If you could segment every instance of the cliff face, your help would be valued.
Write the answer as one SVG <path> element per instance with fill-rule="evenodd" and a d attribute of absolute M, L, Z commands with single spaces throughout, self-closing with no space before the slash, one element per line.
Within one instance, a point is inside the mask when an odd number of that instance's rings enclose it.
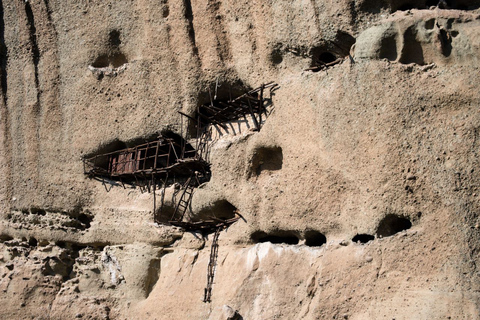
<path fill-rule="evenodd" d="M 480 238 L 479 197 L 480 97 L 479 93 L 480 31 L 480 1 L 373 1 L 122 1 L 9 0 L 0 2 L 1 81 L 0 118 L 0 294 L 2 318 L 89 319 L 362 319 L 476 319 L 480 317 L 479 242 Z M 249 130 L 252 119 L 215 128 L 209 158 L 211 179 L 195 189 L 188 211 L 189 218 L 217 216 L 239 212 L 242 218 L 220 234 L 211 302 L 203 303 L 213 233 L 188 232 L 176 227 L 156 223 L 152 202 L 164 198 L 163 213 L 174 209 L 179 196 L 176 181 L 154 191 L 84 175 L 83 158 L 141 143 L 167 131 L 191 139 L 194 135 L 177 111 L 191 115 L 213 95 L 225 97 L 233 92 L 243 92 L 272 81 L 279 85 L 267 95 L 267 113 L 260 131 Z"/>

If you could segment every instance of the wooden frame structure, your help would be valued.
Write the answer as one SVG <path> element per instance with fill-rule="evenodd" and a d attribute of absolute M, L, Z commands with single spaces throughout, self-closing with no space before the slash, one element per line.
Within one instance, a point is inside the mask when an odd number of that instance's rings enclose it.
<path fill-rule="evenodd" d="M 197 151 L 193 147 L 187 148 L 173 139 L 160 137 L 159 139 L 132 147 L 97 155 L 84 159 L 84 171 L 86 175 L 107 178 L 124 182 L 138 181 L 146 178 L 151 179 L 151 178 L 164 179 L 169 173 L 189 176 L 191 172 L 198 171 L 204 172 L 208 170 L 209 165 Z"/>
<path fill-rule="evenodd" d="M 214 232 L 209 263 L 207 271 L 207 285 L 204 292 L 204 302 L 211 302 L 211 296 L 218 255 L 218 239 L 221 231 L 239 220 L 240 216 L 237 211 L 234 218 L 224 220 L 213 217 L 209 220 L 205 220 L 197 222 L 183 221 L 186 211 L 190 205 L 195 188 L 200 185 L 199 175 L 209 180 L 210 166 L 207 160 L 210 151 L 211 131 L 210 125 L 218 125 L 225 128 L 225 123 L 251 115 L 256 131 L 261 130 L 262 120 L 262 114 L 266 112 L 264 90 L 269 88 L 271 93 L 278 85 L 272 82 L 261 86 L 233 99 L 221 100 L 211 99 L 210 103 L 199 106 L 193 116 L 179 112 L 184 116 L 194 122 L 197 131 L 195 148 L 186 142 L 182 135 L 177 139 L 162 134 L 156 140 L 137 145 L 133 147 L 96 155 L 84 159 L 84 173 L 90 177 L 96 177 L 105 178 L 138 185 L 143 181 L 149 190 L 153 186 L 153 205 L 154 219 L 157 220 L 156 214 L 156 191 L 157 181 L 163 181 L 163 191 L 160 212 L 163 208 L 165 191 L 170 176 L 181 176 L 185 178 L 181 194 L 168 223 L 188 231 L 200 231 L 204 233 Z"/>
<path fill-rule="evenodd" d="M 276 83 L 270 82 L 271 83 L 263 84 L 257 88 L 249 91 L 237 97 L 221 100 L 211 99 L 209 103 L 206 103 L 197 107 L 195 114 L 193 117 L 180 112 L 183 115 L 194 121 L 198 124 L 199 128 L 203 128 L 209 124 L 218 125 L 225 129 L 226 127 L 225 123 L 239 119 L 249 115 L 252 117 L 256 130 L 260 130 L 262 123 L 262 116 L 266 111 L 264 92 L 266 89 L 270 89 L 270 94 L 278 86 Z"/>

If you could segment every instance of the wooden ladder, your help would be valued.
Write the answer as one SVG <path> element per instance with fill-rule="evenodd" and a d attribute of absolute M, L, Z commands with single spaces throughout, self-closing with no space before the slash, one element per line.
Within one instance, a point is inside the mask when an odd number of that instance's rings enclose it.
<path fill-rule="evenodd" d="M 197 154 L 198 160 L 202 159 L 206 161 L 207 159 L 208 149 L 208 145 L 211 134 L 210 128 L 206 128 L 204 132 L 201 135 L 198 142 L 197 149 Z"/>
<path fill-rule="evenodd" d="M 183 192 L 178 203 L 172 216 L 171 221 L 182 221 L 185 213 L 186 212 L 191 201 L 196 183 L 196 174 L 194 171 L 185 183 L 183 187 Z M 177 219 L 174 218 L 179 215 L 181 216 Z"/>
<path fill-rule="evenodd" d="M 211 302 L 211 297 L 212 289 L 217 262 L 218 254 L 218 240 L 220 233 L 224 227 L 222 226 L 217 228 L 214 234 L 211 247 L 211 251 L 210 258 L 207 271 L 207 285 L 204 291 L 204 297 L 203 302 Z"/>

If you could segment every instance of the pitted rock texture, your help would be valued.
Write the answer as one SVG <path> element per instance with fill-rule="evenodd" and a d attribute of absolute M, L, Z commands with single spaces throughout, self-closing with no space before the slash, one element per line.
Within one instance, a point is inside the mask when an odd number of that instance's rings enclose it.
<path fill-rule="evenodd" d="M 110 1 L 8 0 L 0 2 L 0 241 L 0 317 L 11 319 L 243 319 L 480 319 L 480 270 L 479 165 L 480 129 L 479 62 L 480 2 L 472 0 L 444 1 L 283 1 Z M 153 193 L 109 180 L 91 179 L 84 174 L 82 158 L 120 145 L 133 146 L 166 131 L 187 135 L 191 130 L 176 111 L 191 115 L 217 88 L 221 94 L 257 87 L 272 80 L 279 85 L 272 93 L 261 130 L 216 131 L 211 147 L 211 179 L 196 188 L 187 216 L 193 219 L 215 215 L 228 218 L 237 210 L 243 218 L 221 233 L 211 303 L 202 302 L 213 236 L 154 223 Z M 156 200 L 164 198 L 167 212 L 178 202 L 178 184 L 156 190 Z M 316 72 L 306 70 L 339 59 L 337 63 Z"/>

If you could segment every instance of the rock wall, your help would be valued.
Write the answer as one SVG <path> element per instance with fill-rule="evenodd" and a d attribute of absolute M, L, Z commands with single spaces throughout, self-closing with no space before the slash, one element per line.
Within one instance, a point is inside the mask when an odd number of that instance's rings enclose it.
<path fill-rule="evenodd" d="M 480 237 L 479 196 L 480 98 L 479 94 L 480 2 L 475 0 L 437 1 L 366 0 L 360 1 L 136 1 L 8 0 L 0 2 L 1 97 L 0 102 L 0 281 L 1 317 L 13 319 L 328 319 L 476 319 L 480 317 L 479 244 Z M 244 217 L 221 233 L 211 303 L 202 302 L 213 234 L 186 232 L 180 228 L 154 223 L 153 194 L 137 187 L 90 179 L 84 173 L 82 158 L 120 145 L 132 146 L 167 130 L 188 136 L 188 128 L 177 112 L 192 114 L 214 89 L 225 95 L 230 90 L 247 90 L 271 81 L 280 85 L 270 94 L 269 114 L 260 130 L 217 131 L 211 148 L 211 180 L 195 190 L 189 213 L 193 217 L 236 209 Z M 171 199 L 176 193 L 174 185 L 164 193 Z"/>

